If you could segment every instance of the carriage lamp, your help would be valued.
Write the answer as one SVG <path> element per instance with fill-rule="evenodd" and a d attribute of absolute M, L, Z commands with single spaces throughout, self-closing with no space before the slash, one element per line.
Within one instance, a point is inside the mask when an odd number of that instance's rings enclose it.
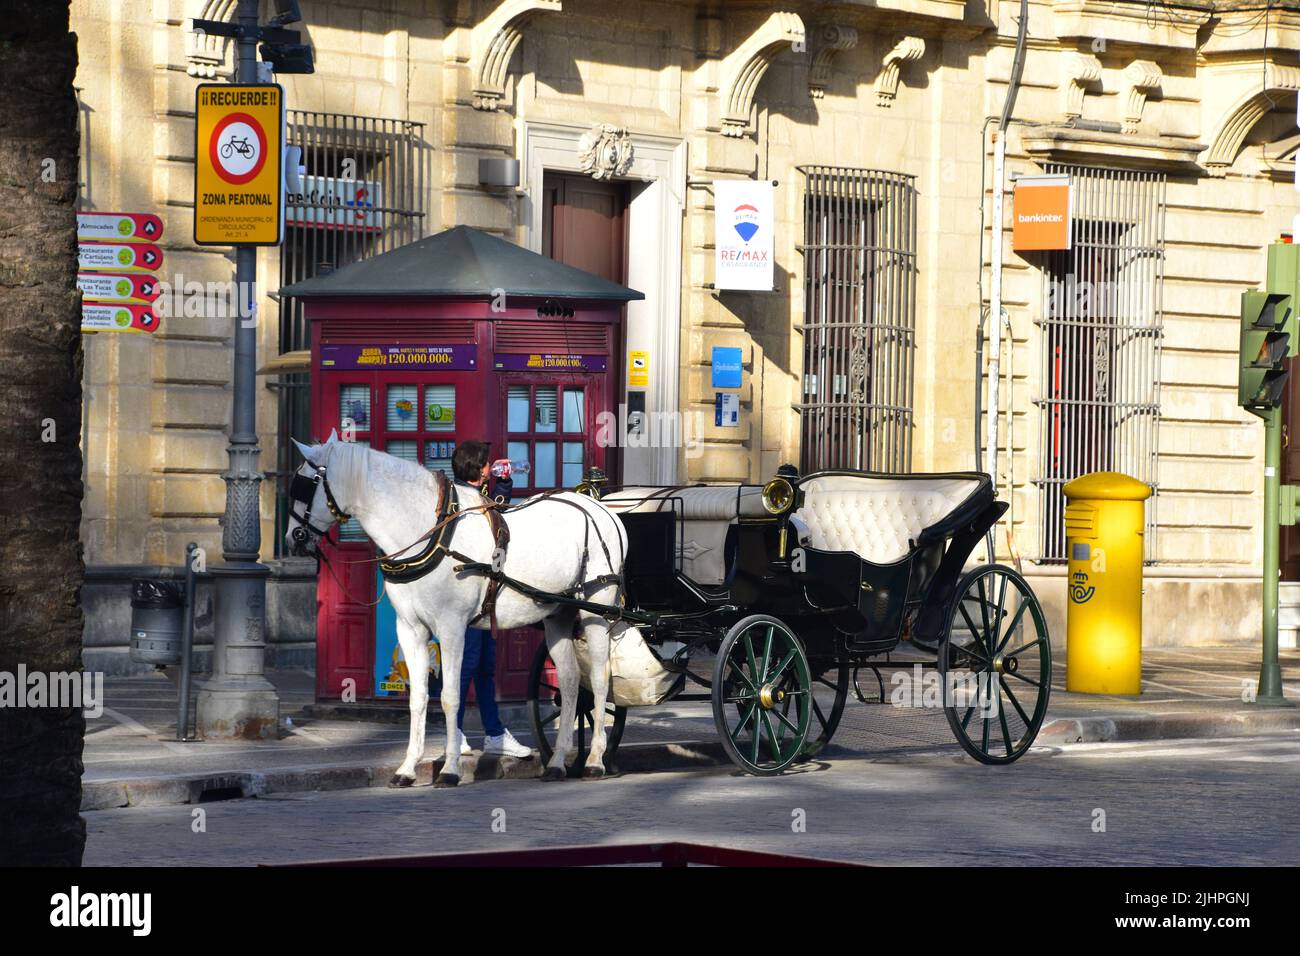
<path fill-rule="evenodd" d="M 575 493 L 586 495 L 597 500 L 601 499 L 602 487 L 609 480 L 603 470 L 597 467 L 592 467 L 588 471 L 583 481 L 575 487 Z"/>
<path fill-rule="evenodd" d="M 764 508 L 773 515 L 779 515 L 788 511 L 794 503 L 794 490 L 790 481 L 783 477 L 778 476 L 770 480 L 763 488 L 761 498 Z"/>

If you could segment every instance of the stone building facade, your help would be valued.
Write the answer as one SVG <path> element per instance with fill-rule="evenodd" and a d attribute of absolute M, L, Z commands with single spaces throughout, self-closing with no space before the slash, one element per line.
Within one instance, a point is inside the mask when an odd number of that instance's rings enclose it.
<path fill-rule="evenodd" d="M 543 178 L 552 172 L 627 182 L 628 283 L 647 297 L 628 306 L 626 347 L 651 353 L 648 411 L 702 413 L 702 455 L 669 448 L 644 454 L 634 467 L 643 482 L 764 480 L 783 461 L 801 462 L 801 405 L 839 373 L 807 367 L 810 304 L 844 277 L 813 257 L 818 227 L 811 166 L 866 193 L 888 180 L 907 192 L 909 222 L 887 252 L 912 272 L 904 290 L 857 290 L 857 310 L 907 361 L 862 373 L 891 394 L 881 415 L 904 424 L 911 445 L 900 465 L 918 471 L 975 468 L 976 338 L 990 290 L 992 132 L 1013 76 L 1019 4 L 1005 0 L 902 0 L 766 3 L 743 0 L 336 0 L 301 4 L 318 72 L 281 78 L 290 109 L 401 124 L 422 174 L 405 187 L 419 213 L 411 239 L 466 223 L 542 251 Z M 1007 149 L 1008 177 L 1064 170 L 1097 207 L 1075 259 L 1014 253 L 1006 230 L 1003 300 L 1011 346 L 1002 353 L 1000 493 L 1013 502 L 1012 520 L 996 542 L 1001 559 L 1021 562 L 1059 623 L 1064 611 L 1064 566 L 1052 561 L 1053 481 L 1074 466 L 1129 463 L 1157 488 L 1149 546 L 1146 636 L 1155 645 L 1258 639 L 1262 429 L 1235 405 L 1238 294 L 1263 282 L 1265 250 L 1297 214 L 1295 98 L 1300 84 L 1300 4 L 1034 0 Z M 231 319 L 211 315 L 201 299 L 150 334 L 86 337 L 86 555 L 93 581 L 118 582 L 120 569 L 175 564 L 189 539 L 219 552 L 231 355 Z M 73 26 L 80 38 L 84 210 L 156 212 L 165 218 L 165 280 L 222 283 L 234 272 L 228 251 L 191 244 L 195 83 L 230 77 L 233 52 L 226 40 L 186 33 L 187 17 L 230 18 L 235 0 L 74 0 Z M 734 178 L 775 180 L 776 289 L 759 293 L 714 290 L 712 180 Z M 1052 284 L 1087 270 L 1114 294 L 1121 321 L 1080 345 L 1053 319 Z M 739 428 L 713 427 L 712 347 L 741 347 L 745 371 Z M 259 253 L 261 365 L 282 352 L 281 249 Z M 1070 419 L 1059 366 L 1092 349 L 1087 419 Z M 264 389 L 259 410 L 264 469 L 275 471 L 283 390 Z M 1053 439 L 1062 420 L 1108 433 L 1098 458 L 1082 459 Z M 482 158 L 519 161 L 518 189 L 481 185 Z M 880 253 L 870 212 L 846 226 L 861 258 Z M 263 487 L 263 556 L 274 560 L 275 482 Z M 605 164 L 586 151 L 595 129 L 624 151 Z M 905 324 L 870 317 L 890 295 Z M 277 561 L 277 574 L 306 588 L 305 571 Z M 1145 271 L 1106 256 L 1127 243 Z M 284 612 L 281 639 L 311 642 Z"/>

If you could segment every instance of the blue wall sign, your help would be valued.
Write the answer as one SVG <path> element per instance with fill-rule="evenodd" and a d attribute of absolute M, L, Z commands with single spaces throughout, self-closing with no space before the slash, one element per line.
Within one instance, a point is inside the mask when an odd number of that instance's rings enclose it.
<path fill-rule="evenodd" d="M 712 352 L 712 387 L 717 388 L 730 388 L 739 389 L 742 385 L 742 352 L 741 348 L 723 347 L 713 347 Z"/>

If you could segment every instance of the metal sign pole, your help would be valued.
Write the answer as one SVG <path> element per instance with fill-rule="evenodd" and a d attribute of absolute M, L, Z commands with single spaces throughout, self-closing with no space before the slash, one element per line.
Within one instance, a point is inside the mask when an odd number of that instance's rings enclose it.
<path fill-rule="evenodd" d="M 1281 438 L 1281 408 L 1272 408 L 1264 415 L 1266 446 L 1265 454 L 1264 505 L 1263 603 L 1262 660 L 1256 702 L 1262 704 L 1287 704 L 1283 692 L 1278 652 L 1279 565 Z"/>
<path fill-rule="evenodd" d="M 236 246 L 236 300 L 240 303 L 234 318 L 233 395 L 228 463 L 226 505 L 223 521 L 223 566 L 211 568 L 214 585 L 214 639 L 212 675 L 198 698 L 198 726 L 204 737 L 274 738 L 278 735 L 279 701 L 273 685 L 265 678 L 265 631 L 266 579 L 270 570 L 260 563 L 260 453 L 256 425 L 256 246 Z M 239 26 L 237 83 L 257 83 L 258 76 L 256 52 L 258 0 L 239 0 L 236 18 Z"/>

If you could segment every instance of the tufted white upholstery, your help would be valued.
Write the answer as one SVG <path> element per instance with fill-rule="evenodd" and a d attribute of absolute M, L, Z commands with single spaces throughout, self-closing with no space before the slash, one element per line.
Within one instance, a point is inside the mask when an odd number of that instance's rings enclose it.
<path fill-rule="evenodd" d="M 941 521 L 980 487 L 977 478 L 897 478 L 854 475 L 828 476 L 802 481 L 803 505 L 795 514 L 808 526 L 810 546 L 821 550 L 854 552 L 867 561 L 882 564 L 900 560 L 909 553 L 909 541 L 917 539 L 922 530 Z"/>

